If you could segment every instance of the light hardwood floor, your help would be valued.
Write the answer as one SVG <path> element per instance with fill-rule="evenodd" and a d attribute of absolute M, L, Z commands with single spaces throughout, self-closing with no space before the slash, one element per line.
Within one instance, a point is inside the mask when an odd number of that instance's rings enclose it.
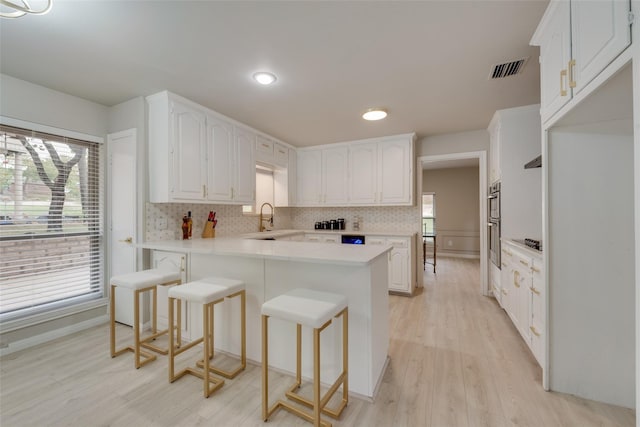
<path fill-rule="evenodd" d="M 541 370 L 508 318 L 493 299 L 479 295 L 479 265 L 477 261 L 451 258 L 440 258 L 437 275 L 425 271 L 425 287 L 413 298 L 390 296 L 391 361 L 374 404 L 352 398 L 341 420 L 334 422 L 334 426 L 444 426 L 635 426 L 635 411 L 543 390 L 541 386 Z M 252 365 L 234 380 L 228 380 L 223 388 L 207 399 L 203 398 L 200 379 L 188 376 L 172 384 L 168 383 L 165 357 L 138 370 L 134 369 L 131 353 L 111 360 L 108 353 L 108 325 L 104 325 L 30 349 L 0 358 L 0 423 L 1 427 L 27 426 L 265 426 L 260 419 L 260 368 Z M 278 411 L 266 425 L 291 426 L 311 425 L 284 411 Z M 272 372 L 272 396 L 290 384 L 290 378 Z"/>

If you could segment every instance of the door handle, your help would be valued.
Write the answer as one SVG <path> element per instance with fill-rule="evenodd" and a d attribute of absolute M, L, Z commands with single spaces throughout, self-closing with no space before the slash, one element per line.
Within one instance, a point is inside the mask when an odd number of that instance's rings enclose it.
<path fill-rule="evenodd" d="M 132 237 L 127 237 L 126 239 L 122 240 L 117 240 L 120 242 L 129 243 L 127 244 L 132 244 Z"/>

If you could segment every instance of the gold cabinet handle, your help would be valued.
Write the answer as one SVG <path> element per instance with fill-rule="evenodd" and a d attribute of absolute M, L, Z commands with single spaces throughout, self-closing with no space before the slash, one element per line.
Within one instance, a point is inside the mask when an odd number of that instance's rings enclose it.
<path fill-rule="evenodd" d="M 529 266 L 528 262 L 527 262 L 523 260 L 519 260 L 520 263 L 528 267 L 529 267 Z"/>
<path fill-rule="evenodd" d="M 206 185 L 203 185 L 202 188 L 202 197 L 205 198 L 206 196 Z"/>
<path fill-rule="evenodd" d="M 122 242 L 130 244 L 132 243 L 132 237 L 126 237 L 128 238 L 121 240 L 119 240 L 117 241 Z"/>
<path fill-rule="evenodd" d="M 518 284 L 519 276 L 520 276 L 519 271 L 515 271 L 514 274 L 514 286 L 518 288 L 520 288 L 520 285 Z"/>
<path fill-rule="evenodd" d="M 502 294 L 507 295 L 507 291 L 505 289 L 501 289 Z"/>
<path fill-rule="evenodd" d="M 535 328 L 534 326 L 530 326 L 530 329 L 532 333 L 538 337 L 542 336 L 541 335 Z"/>
<path fill-rule="evenodd" d="M 533 272 L 540 273 L 541 271 L 540 269 L 535 267 L 536 266 L 532 266 L 531 268 Z"/>
<path fill-rule="evenodd" d="M 560 95 L 563 96 L 567 96 L 567 91 L 565 86 L 565 82 L 567 77 L 567 71 L 568 70 L 564 69 L 560 71 Z"/>
<path fill-rule="evenodd" d="M 503 268 L 506 268 L 507 266 L 507 264 L 503 263 L 501 264 Z"/>
<path fill-rule="evenodd" d="M 536 287 L 531 286 L 530 289 L 534 294 L 539 295 L 540 295 L 540 291 L 535 288 Z"/>
<path fill-rule="evenodd" d="M 575 59 L 571 59 L 568 64 L 569 72 L 568 71 L 569 77 L 569 87 L 571 88 L 575 88 L 576 86 L 576 82 L 574 78 L 574 71 L 576 63 Z"/>
<path fill-rule="evenodd" d="M 180 271 L 183 272 L 185 271 L 185 265 L 184 267 L 185 262 L 185 258 L 183 255 L 180 259 Z"/>

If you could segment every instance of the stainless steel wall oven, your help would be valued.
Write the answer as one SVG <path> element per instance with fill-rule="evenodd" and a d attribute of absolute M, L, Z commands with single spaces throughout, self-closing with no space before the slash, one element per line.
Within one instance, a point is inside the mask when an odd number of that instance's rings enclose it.
<path fill-rule="evenodd" d="M 501 235 L 500 212 L 500 182 L 496 182 L 489 187 L 488 204 L 488 245 L 490 260 L 500 269 L 501 267 L 501 245 L 500 241 Z"/>

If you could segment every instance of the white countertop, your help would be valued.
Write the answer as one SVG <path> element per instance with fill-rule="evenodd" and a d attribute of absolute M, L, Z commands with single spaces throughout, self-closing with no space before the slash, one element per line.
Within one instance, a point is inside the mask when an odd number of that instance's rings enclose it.
<path fill-rule="evenodd" d="M 222 237 L 207 239 L 156 241 L 145 242 L 135 245 L 140 248 L 194 254 L 228 255 L 246 257 L 293 261 L 348 265 L 361 264 L 368 264 L 378 257 L 386 254 L 392 247 L 387 245 L 347 245 L 327 243 L 267 240 L 257 240 L 252 237 Z M 272 231 L 264 234 L 277 233 Z M 326 232 L 332 230 L 322 230 Z"/>
<path fill-rule="evenodd" d="M 384 236 L 388 237 L 392 236 L 405 237 L 411 237 L 415 235 L 415 232 L 390 232 L 386 231 L 354 230 L 349 229 L 345 230 L 338 230 L 316 229 L 306 230 L 286 229 L 284 230 L 274 230 L 262 232 L 248 233 L 240 235 L 239 237 L 250 239 L 258 239 L 272 237 L 276 238 L 299 234 L 331 234 L 340 235 L 344 234 L 353 235 L 378 236 Z"/>
<path fill-rule="evenodd" d="M 538 258 L 542 259 L 542 251 L 526 246 L 525 244 L 517 239 L 503 238 L 500 240 L 504 243 L 509 244 L 519 249 L 524 251 L 529 254 Z"/>

